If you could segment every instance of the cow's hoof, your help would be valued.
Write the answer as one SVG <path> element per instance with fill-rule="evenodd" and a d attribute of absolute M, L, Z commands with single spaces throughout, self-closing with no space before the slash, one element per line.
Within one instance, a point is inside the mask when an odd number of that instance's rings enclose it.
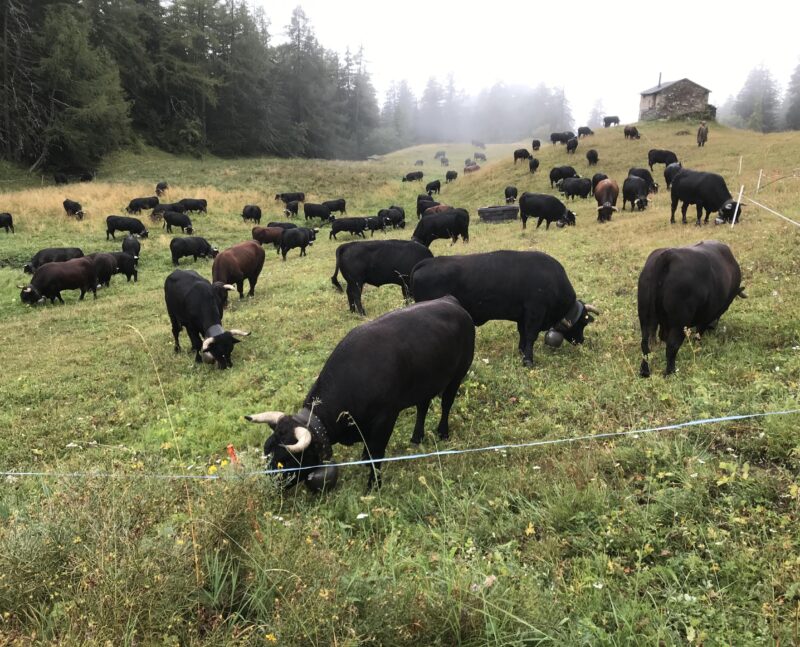
<path fill-rule="evenodd" d="M 441 431 L 438 435 L 438 436 L 441 441 L 445 441 L 449 440 L 449 432 L 447 433 L 441 433 Z"/>
<path fill-rule="evenodd" d="M 416 446 L 420 445 L 423 439 L 423 437 L 416 438 L 412 436 L 410 440 L 411 444 L 416 445 Z"/>
<path fill-rule="evenodd" d="M 531 368 L 535 365 L 532 359 L 529 359 L 525 358 L 524 360 L 523 358 L 523 366 L 527 368 Z"/>
<path fill-rule="evenodd" d="M 651 377 L 651 373 L 649 365 L 647 362 L 643 361 L 640 367 L 640 377 L 645 378 Z"/>

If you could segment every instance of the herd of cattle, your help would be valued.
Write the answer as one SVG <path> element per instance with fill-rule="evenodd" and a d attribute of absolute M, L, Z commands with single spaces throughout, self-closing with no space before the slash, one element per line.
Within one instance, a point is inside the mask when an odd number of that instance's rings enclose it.
<path fill-rule="evenodd" d="M 331 459 L 333 444 L 365 443 L 364 456 L 382 460 L 399 412 L 414 405 L 418 414 L 410 442 L 422 441 L 426 414 L 433 398 L 440 394 L 443 405 L 437 435 L 447 439 L 449 410 L 474 357 L 475 327 L 493 319 L 516 322 L 523 365 L 533 365 L 533 345 L 542 332 L 546 345 L 583 344 L 585 328 L 600 314 L 598 308 L 578 298 L 562 264 L 544 252 L 500 250 L 488 253 L 435 257 L 429 249 L 434 239 L 469 240 L 469 211 L 433 200 L 443 187 L 437 179 L 417 196 L 416 213 L 418 220 L 410 240 L 351 241 L 337 246 L 331 284 L 342 293 L 339 274 L 344 278 L 350 311 L 366 315 L 361 297 L 364 286 L 399 285 L 405 299 L 416 303 L 353 328 L 334 349 L 295 416 L 272 411 L 246 416 L 249 421 L 269 424 L 273 431 L 263 448 L 274 466 L 309 467 Z M 302 257 L 323 226 L 330 226 L 329 240 L 343 231 L 365 239 L 365 232 L 405 229 L 405 209 L 394 204 L 370 217 L 336 217 L 347 213 L 345 198 L 310 204 L 302 192 L 276 194 L 287 216 L 296 216 L 302 203 L 305 220 L 319 221 L 317 228 L 275 221 L 261 227 L 262 210 L 258 205 L 245 205 L 241 219 L 254 223 L 250 239 L 220 251 L 201 236 L 174 237 L 169 244 L 173 265 L 185 257 L 213 259 L 210 282 L 195 271 L 176 269 L 165 278 L 164 295 L 177 353 L 180 331 L 185 328 L 197 361 L 230 368 L 234 346 L 249 332 L 222 327 L 223 314 L 231 291 L 244 298 L 244 282 L 252 298 L 266 257 L 263 245 L 271 245 L 286 260 L 288 250 L 299 249 Z M 638 312 L 641 330 L 641 377 L 650 376 L 649 347 L 657 336 L 666 344 L 666 376 L 674 372 L 677 353 L 689 327 L 701 334 L 714 327 L 736 297 L 744 298 L 739 265 L 727 245 L 717 241 L 704 241 L 692 246 L 654 250 L 647 259 L 638 281 Z M 137 217 L 111 215 L 106 218 L 106 239 L 126 231 L 121 252 L 85 254 L 78 247 L 40 250 L 22 269 L 34 275 L 29 284 L 20 287 L 23 304 L 60 300 L 62 290 L 79 290 L 81 300 L 120 272 L 137 282 L 142 239 L 148 239 L 148 228 Z M 673 152 L 651 149 L 647 168 L 631 168 L 622 188 L 622 208 L 646 209 L 649 196 L 660 188 L 650 172 L 657 163 L 665 164 L 664 177 L 672 196 L 671 223 L 680 201 L 685 224 L 688 205 L 695 204 L 699 226 L 702 212 L 718 211 L 720 220 L 729 222 L 739 213 L 721 175 L 684 169 Z M 620 193 L 618 182 L 600 173 L 582 179 L 571 165 L 552 168 L 549 180 L 568 199 L 595 197 L 598 222 L 610 221 Z M 133 215 L 149 208 L 153 222 L 161 222 L 168 233 L 177 226 L 186 234 L 194 233 L 188 213 L 207 213 L 208 204 L 203 199 L 185 199 L 169 204 L 159 201 L 169 187 L 162 181 L 153 197 L 131 199 L 126 211 Z M 555 195 L 522 192 L 510 185 L 504 190 L 507 204 L 518 200 L 523 229 L 529 218 L 563 227 L 576 225 L 576 215 Z M 82 218 L 82 205 L 65 199 L 65 213 Z M 380 484 L 380 463 L 372 464 L 369 485 Z M 12 216 L 2 213 L 0 225 L 14 233 Z M 315 474 L 293 471 L 288 486 Z M 514 150 L 514 160 L 533 159 L 527 149 Z M 422 180 L 422 171 L 404 176 L 403 181 Z M 576 138 L 570 133 L 553 133 L 566 143 Z M 580 138 L 594 134 L 587 128 L 580 128 Z"/>

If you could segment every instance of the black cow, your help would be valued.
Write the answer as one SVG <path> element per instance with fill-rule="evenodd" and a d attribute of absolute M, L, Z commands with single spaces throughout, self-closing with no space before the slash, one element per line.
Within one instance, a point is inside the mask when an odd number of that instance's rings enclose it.
<path fill-rule="evenodd" d="M 191 256 L 195 262 L 200 258 L 215 258 L 219 250 L 213 246 L 203 237 L 179 237 L 173 238 L 170 242 L 170 248 L 173 265 L 178 266 L 180 258 Z"/>
<path fill-rule="evenodd" d="M 67 175 L 59 172 L 54 174 L 54 183 L 57 185 L 68 184 L 69 180 Z"/>
<path fill-rule="evenodd" d="M 329 241 L 331 238 L 336 239 L 336 234 L 342 232 L 346 232 L 365 238 L 364 232 L 367 227 L 366 217 L 351 217 L 349 218 L 332 218 L 332 223 L 331 230 L 329 234 Z"/>
<path fill-rule="evenodd" d="M 438 151 L 437 151 L 434 156 L 434 159 L 439 159 L 443 157 L 446 157 L 446 151 L 442 150 Z"/>
<path fill-rule="evenodd" d="M 604 127 L 607 128 L 613 125 L 618 126 L 620 122 L 619 116 L 604 116 L 603 121 Z"/>
<path fill-rule="evenodd" d="M 466 158 L 464 162 L 465 167 L 475 166 L 478 164 L 471 158 Z"/>
<path fill-rule="evenodd" d="M 586 153 L 586 157 L 588 165 L 592 166 L 597 164 L 599 160 L 599 156 L 596 149 L 591 149 Z"/>
<path fill-rule="evenodd" d="M 66 214 L 79 220 L 83 220 L 84 214 L 80 203 L 67 199 L 66 198 L 62 203 Z"/>
<path fill-rule="evenodd" d="M 122 242 L 122 251 L 134 257 L 135 261 L 138 262 L 141 246 L 139 239 L 132 235 L 127 235 Z"/>
<path fill-rule="evenodd" d="M 458 175 L 457 171 L 454 171 L 450 170 L 446 172 L 446 183 L 448 183 L 457 179 Z"/>
<path fill-rule="evenodd" d="M 637 207 L 641 212 L 648 206 L 648 186 L 646 181 L 640 177 L 636 176 L 629 176 L 624 182 L 622 187 L 623 205 L 622 210 L 625 211 L 626 206 L 626 202 L 630 202 L 632 211 Z"/>
<path fill-rule="evenodd" d="M 196 272 L 177 269 L 173 271 L 165 280 L 164 288 L 166 305 L 172 328 L 175 352 L 180 353 L 179 334 L 185 326 L 197 362 L 216 363 L 221 370 L 232 366 L 231 357 L 234 345 L 240 341 L 236 337 L 249 335 L 248 332 L 232 329 L 226 332 L 220 323 L 228 300 L 228 291 L 236 289 L 231 285 L 226 285 L 219 282 L 211 283 Z"/>
<path fill-rule="evenodd" d="M 287 203 L 286 202 L 284 212 L 285 214 L 290 217 L 298 215 L 299 207 L 300 202 L 296 201 L 291 201 Z"/>
<path fill-rule="evenodd" d="M 13 218 L 11 214 L 6 212 L 7 213 L 0 213 L 0 227 L 4 228 L 6 233 L 15 233 L 13 222 Z"/>
<path fill-rule="evenodd" d="M 460 234 L 464 243 L 469 242 L 469 213 L 464 209 L 456 208 L 446 212 L 433 214 L 420 220 L 412 235 L 412 240 L 416 240 L 428 248 L 434 239 L 451 239 L 451 244 L 455 244 Z"/>
<path fill-rule="evenodd" d="M 405 229 L 405 221 L 404 212 L 400 209 L 396 207 L 389 207 L 391 208 L 379 210 L 377 216 L 383 219 L 387 225 L 391 225 L 394 230 L 398 228 Z M 421 216 L 421 213 L 417 214 Z"/>
<path fill-rule="evenodd" d="M 287 229 L 284 234 L 281 240 L 281 252 L 283 261 L 286 261 L 286 256 L 289 250 L 295 248 L 300 248 L 300 256 L 306 256 L 306 248 L 313 245 L 313 241 L 316 240 L 316 234 L 319 230 L 303 227 L 291 229 Z"/>
<path fill-rule="evenodd" d="M 281 193 L 275 195 L 275 201 L 279 200 L 287 204 L 292 201 L 305 202 L 305 194 L 302 192 L 287 192 Z"/>
<path fill-rule="evenodd" d="M 473 155 L 473 159 L 483 161 L 487 161 L 487 159 L 486 155 L 480 152 L 475 152 Z"/>
<path fill-rule="evenodd" d="M 339 199 L 329 200 L 322 203 L 323 206 L 327 207 L 330 212 L 335 213 L 346 214 L 346 201 L 343 197 Z"/>
<path fill-rule="evenodd" d="M 659 185 L 654 180 L 652 175 L 648 169 L 633 167 L 629 169 L 629 176 L 641 177 L 647 184 L 648 188 L 648 192 L 654 194 L 658 193 Z"/>
<path fill-rule="evenodd" d="M 596 186 L 600 181 L 608 178 L 607 174 L 601 173 L 597 173 L 592 176 L 592 193 L 594 194 Z"/>
<path fill-rule="evenodd" d="M 155 191 L 158 197 L 162 196 L 169 188 L 167 181 L 162 181 L 157 183 Z"/>
<path fill-rule="evenodd" d="M 438 206 L 442 203 L 431 199 L 426 200 L 418 200 L 416 209 L 418 218 L 420 218 L 424 213 L 428 209 L 435 206 Z"/>
<path fill-rule="evenodd" d="M 530 152 L 524 148 L 516 149 L 513 154 L 514 164 L 519 160 L 526 160 L 531 158 Z"/>
<path fill-rule="evenodd" d="M 578 146 L 578 139 L 574 137 L 569 139 L 566 143 L 566 152 L 569 154 L 574 154 Z"/>
<path fill-rule="evenodd" d="M 64 262 L 76 258 L 80 258 L 85 256 L 80 248 L 72 247 L 65 247 L 61 248 L 46 248 L 37 252 L 28 263 L 23 266 L 23 272 L 32 274 L 40 267 L 46 263 L 53 263 Z"/>
<path fill-rule="evenodd" d="M 530 173 L 535 173 L 536 171 L 539 167 L 540 163 L 538 159 L 533 157 L 532 156 L 529 160 L 529 169 Z"/>
<path fill-rule="evenodd" d="M 373 237 L 375 231 L 379 230 L 385 233 L 386 221 L 384 218 L 377 216 L 373 216 L 365 218 L 366 224 L 366 229 L 370 231 Z"/>
<path fill-rule="evenodd" d="M 166 211 L 163 216 L 163 226 L 168 233 L 172 233 L 172 226 L 179 227 L 183 233 L 192 234 L 193 230 L 191 220 L 187 214 L 170 211 Z"/>
<path fill-rule="evenodd" d="M 91 182 L 94 178 L 96 174 L 96 171 L 91 172 L 85 171 L 80 173 L 79 178 L 80 182 Z"/>
<path fill-rule="evenodd" d="M 552 144 L 554 145 L 557 143 L 567 144 L 571 138 L 575 138 L 575 134 L 569 130 L 564 132 L 557 132 L 551 133 L 550 138 Z"/>
<path fill-rule="evenodd" d="M 533 139 L 532 142 L 532 151 L 536 151 L 540 150 L 541 145 L 541 141 L 538 139 Z"/>
<path fill-rule="evenodd" d="M 126 209 L 127 213 L 132 214 L 139 214 L 144 209 L 154 209 L 159 203 L 159 199 L 156 195 L 151 197 L 144 197 L 132 199 Z"/>
<path fill-rule="evenodd" d="M 332 284 L 341 292 L 342 288 L 338 280 L 339 271 L 347 283 L 347 294 L 350 311 L 366 315 L 361 299 L 363 287 L 367 284 L 377 287 L 388 284 L 400 285 L 405 300 L 409 298 L 409 277 L 414 266 L 422 260 L 433 257 L 430 250 L 416 241 L 386 240 L 387 241 L 351 242 L 339 246 L 336 251 L 336 267 L 331 279 Z"/>
<path fill-rule="evenodd" d="M 658 149 L 650 149 L 648 152 L 648 162 L 651 172 L 654 170 L 653 165 L 658 163 L 662 163 L 668 165 L 679 162 L 677 156 L 673 151 Z"/>
<path fill-rule="evenodd" d="M 518 347 L 526 366 L 533 365 L 533 345 L 541 331 L 549 331 L 544 339 L 548 345 L 558 346 L 566 339 L 574 344 L 584 343 L 584 327 L 594 320 L 590 313 L 599 314 L 595 307 L 578 300 L 564 269 L 558 261 L 544 253 L 533 251 L 498 251 L 464 256 L 443 256 L 422 261 L 413 270 L 411 276 L 411 292 L 416 301 L 427 301 L 447 295 L 453 295 L 470 315 L 477 327 L 491 320 L 508 320 L 516 322 L 519 335 Z"/>
<path fill-rule="evenodd" d="M 440 165 L 444 167 L 448 167 L 449 165 L 449 160 L 447 157 L 444 157 L 440 158 Z"/>
<path fill-rule="evenodd" d="M 47 262 L 36 268 L 30 283 L 26 286 L 18 286 L 21 290 L 20 298 L 22 302 L 33 305 L 49 299 L 53 305 L 56 298 L 64 304 L 60 291 L 77 289 L 81 291 L 79 300 L 83 300 L 86 292 L 91 291 L 96 299 L 97 279 L 95 265 L 92 259 L 83 256 L 73 257 L 62 262 Z"/>
<path fill-rule="evenodd" d="M 441 180 L 436 180 L 426 184 L 425 191 L 430 196 L 434 193 L 439 194 L 441 189 Z"/>
<path fill-rule="evenodd" d="M 448 418 L 457 391 L 473 360 L 475 329 L 469 316 L 454 298 L 448 297 L 431 302 L 418 304 L 392 312 L 352 329 L 332 352 L 305 398 L 302 410 L 292 417 L 276 411 L 244 416 L 251 422 L 268 423 L 274 431 L 264 444 L 264 455 L 272 454 L 272 466 L 296 467 L 317 465 L 332 458 L 332 445 L 364 443 L 364 458 L 376 461 L 370 469 L 368 487 L 381 484 L 380 465 L 400 411 L 415 406 L 418 414 L 411 440 L 415 444 L 423 440 L 425 419 L 431 400 L 441 394 L 441 416 L 437 433 L 442 440 L 449 438 Z M 288 480 L 287 487 L 297 484 L 305 475 L 296 470 Z"/>
<path fill-rule="evenodd" d="M 513 186 L 507 186 L 504 191 L 505 198 L 506 204 L 513 204 L 516 200 L 518 196 L 518 189 Z"/>
<path fill-rule="evenodd" d="M 671 187 L 671 223 L 675 223 L 675 212 L 679 201 L 681 201 L 682 223 L 687 224 L 686 214 L 689 204 L 696 204 L 697 214 L 696 226 L 700 226 L 702 213 L 705 209 L 705 221 L 707 225 L 710 212 L 715 211 L 719 212 L 719 219 L 724 222 L 731 222 L 736 214 L 737 222 L 740 218 L 741 210 L 744 205 L 739 204 L 737 209 L 737 203 L 732 197 L 722 176 L 714 173 L 684 169 L 674 177 Z"/>
<path fill-rule="evenodd" d="M 423 179 L 424 175 L 422 171 L 418 171 L 416 172 L 412 172 L 408 173 L 402 178 L 402 182 L 420 181 Z"/>
<path fill-rule="evenodd" d="M 666 166 L 664 171 L 664 175 L 667 189 L 671 189 L 671 184 L 674 179 L 683 169 L 682 164 L 680 163 L 674 163 Z"/>
<path fill-rule="evenodd" d="M 132 255 L 125 252 L 111 252 L 112 256 L 116 259 L 117 265 L 117 269 L 115 273 L 124 274 L 127 278 L 127 282 L 130 282 L 131 278 L 133 278 L 134 282 L 138 282 L 138 272 L 136 267 L 138 259 Z"/>
<path fill-rule="evenodd" d="M 740 268 L 729 247 L 721 242 L 712 240 L 685 247 L 655 249 L 649 256 L 638 280 L 638 313 L 642 335 L 641 348 L 643 358 L 640 368 L 640 376 L 650 377 L 649 355 L 651 343 L 655 343 L 656 336 L 666 343 L 666 376 L 674 373 L 677 353 L 685 338 L 687 329 L 694 327 L 699 335 L 710 329 L 714 329 L 719 319 L 727 310 L 736 297 L 746 298 L 741 282 Z"/>
<path fill-rule="evenodd" d="M 640 139 L 640 134 L 636 126 L 624 126 L 624 135 L 625 139 Z"/>
<path fill-rule="evenodd" d="M 106 287 L 110 287 L 110 280 L 113 275 L 117 273 L 118 267 L 116 258 L 111 253 L 95 252 L 85 257 L 91 259 L 95 266 L 95 271 L 98 284 Z"/>
<path fill-rule="evenodd" d="M 594 189 L 594 196 L 597 202 L 597 218 L 598 222 L 602 223 L 611 221 L 613 212 L 617 211 L 616 204 L 619 193 L 619 187 L 616 181 L 607 178 L 598 181 Z"/>
<path fill-rule="evenodd" d="M 293 229 L 298 228 L 297 224 L 289 222 L 269 222 L 266 227 L 279 227 L 283 229 Z"/>
<path fill-rule="evenodd" d="M 207 201 L 204 199 L 197 199 L 186 198 L 179 200 L 177 204 L 183 205 L 185 212 L 198 212 L 207 213 Z"/>
<path fill-rule="evenodd" d="M 137 235 L 141 238 L 147 238 L 149 233 L 143 223 L 137 218 L 111 215 L 106 218 L 107 227 L 106 240 L 110 237 L 114 240 L 116 231 L 126 231 L 133 235 Z"/>
<path fill-rule="evenodd" d="M 555 167 L 551 170 L 549 175 L 551 187 L 552 189 L 559 180 L 570 178 L 578 178 L 580 177 L 573 167 L 569 166 L 561 166 L 559 167 Z"/>
<path fill-rule="evenodd" d="M 591 194 L 592 188 L 592 184 L 590 178 L 568 178 L 561 181 L 560 190 L 566 198 L 574 200 L 575 196 L 585 199 Z"/>
<path fill-rule="evenodd" d="M 170 211 L 178 213 L 185 213 L 187 210 L 185 206 L 180 202 L 174 203 L 160 203 L 154 207 L 150 216 L 152 221 L 156 222 L 165 212 Z"/>
<path fill-rule="evenodd" d="M 585 126 L 583 127 L 579 127 L 578 130 L 578 137 L 584 137 L 592 135 L 594 135 L 594 133 L 589 127 Z"/>
<path fill-rule="evenodd" d="M 249 220 L 259 225 L 262 215 L 262 211 L 258 205 L 245 205 L 242 213 L 243 223 Z"/>
<path fill-rule="evenodd" d="M 323 204 L 309 203 L 304 203 L 304 215 L 306 220 L 313 218 L 319 218 L 324 221 L 330 220 L 331 214 L 330 209 Z"/>
<path fill-rule="evenodd" d="M 537 229 L 543 221 L 547 221 L 546 230 L 552 222 L 555 221 L 560 228 L 566 225 L 575 225 L 575 214 L 569 210 L 558 198 L 547 194 L 539 194 L 524 192 L 519 200 L 520 214 L 524 230 L 528 218 L 538 218 Z"/>

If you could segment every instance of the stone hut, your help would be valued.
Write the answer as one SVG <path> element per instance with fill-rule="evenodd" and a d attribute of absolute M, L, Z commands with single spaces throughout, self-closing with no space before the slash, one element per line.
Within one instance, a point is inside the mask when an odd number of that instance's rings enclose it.
<path fill-rule="evenodd" d="M 641 92 L 639 121 L 650 121 L 660 119 L 681 118 L 715 119 L 716 108 L 708 103 L 710 90 L 686 78 L 677 81 L 665 82 Z"/>

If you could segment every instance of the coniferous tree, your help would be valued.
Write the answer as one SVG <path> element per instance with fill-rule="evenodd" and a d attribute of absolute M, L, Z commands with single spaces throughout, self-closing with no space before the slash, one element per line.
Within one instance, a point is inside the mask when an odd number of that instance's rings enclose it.
<path fill-rule="evenodd" d="M 744 127 L 761 132 L 774 132 L 778 127 L 779 94 L 777 84 L 767 68 L 760 66 L 751 71 L 744 85 L 737 96 L 734 108 L 735 113 L 741 118 Z"/>
<path fill-rule="evenodd" d="M 800 62 L 795 69 L 790 79 L 786 92 L 784 103 L 784 119 L 787 129 L 800 130 Z"/>

